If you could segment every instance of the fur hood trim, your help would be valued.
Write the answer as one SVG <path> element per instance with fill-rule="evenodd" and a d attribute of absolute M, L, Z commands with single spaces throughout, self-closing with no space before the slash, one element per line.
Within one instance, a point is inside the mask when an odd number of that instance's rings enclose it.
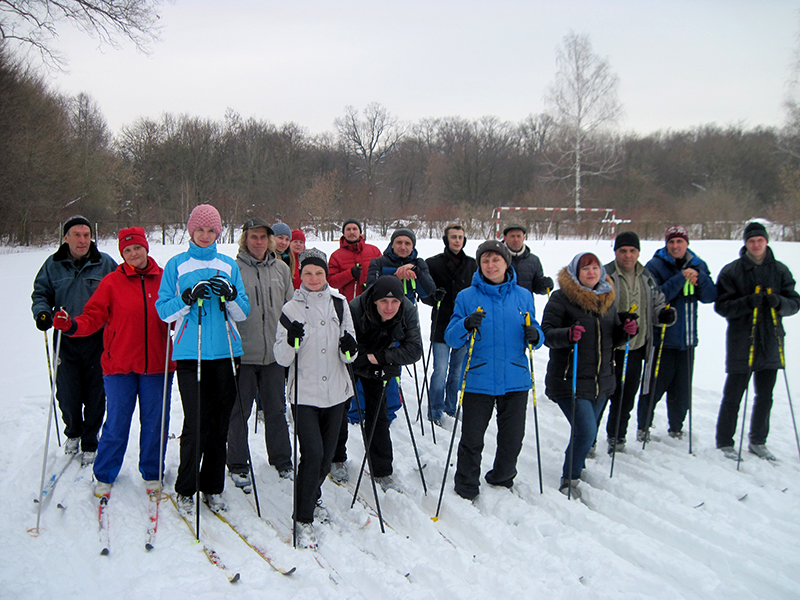
<path fill-rule="evenodd" d="M 558 275 L 558 283 L 562 291 L 571 303 L 591 313 L 600 316 L 605 315 L 612 307 L 616 298 L 612 280 L 610 276 L 606 275 L 606 280 L 612 287 L 611 291 L 604 293 L 598 295 L 578 284 L 569 272 L 567 267 L 563 267 Z"/>

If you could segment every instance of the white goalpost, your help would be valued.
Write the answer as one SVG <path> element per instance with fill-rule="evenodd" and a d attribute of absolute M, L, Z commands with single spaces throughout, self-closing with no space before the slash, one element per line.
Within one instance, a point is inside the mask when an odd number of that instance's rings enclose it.
<path fill-rule="evenodd" d="M 619 223 L 628 222 L 616 219 L 616 211 L 612 208 L 575 208 L 547 207 L 497 207 L 493 210 L 491 219 L 495 222 L 495 238 L 501 238 L 505 218 L 510 223 L 513 218 L 527 226 L 529 237 L 538 239 L 549 238 L 559 239 L 559 237 L 591 239 L 614 239 L 616 226 Z M 587 218 L 583 219 L 584 213 Z"/>

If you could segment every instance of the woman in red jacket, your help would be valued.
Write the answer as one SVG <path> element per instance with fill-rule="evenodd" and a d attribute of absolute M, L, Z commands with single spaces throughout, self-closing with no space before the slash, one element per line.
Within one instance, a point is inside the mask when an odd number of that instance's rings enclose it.
<path fill-rule="evenodd" d="M 165 420 L 163 433 L 161 427 L 167 345 L 168 325 L 159 318 L 155 306 L 163 269 L 148 255 L 149 247 L 144 230 L 138 226 L 119 231 L 119 249 L 124 262 L 103 279 L 85 306 L 82 314 L 73 320 L 65 311 L 59 311 L 54 317 L 54 326 L 68 336 L 81 337 L 90 335 L 104 326 L 104 349 L 101 360 L 107 404 L 107 412 L 94 464 L 94 472 L 97 482 L 95 494 L 99 496 L 108 495 L 122 465 L 127 445 L 132 417 L 138 395 L 141 427 L 139 469 L 149 493 L 160 488 L 159 463 L 162 435 L 165 453 L 171 390 L 175 363 L 170 360 L 166 388 Z M 163 473 L 163 456 L 160 467 Z"/>

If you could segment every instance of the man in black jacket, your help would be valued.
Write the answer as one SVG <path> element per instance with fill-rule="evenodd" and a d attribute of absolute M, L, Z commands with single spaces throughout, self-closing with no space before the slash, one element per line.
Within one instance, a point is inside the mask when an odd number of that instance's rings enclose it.
<path fill-rule="evenodd" d="M 431 275 L 437 288 L 433 298 L 426 298 L 422 300 L 433 307 L 431 336 L 434 370 L 430 381 L 429 416 L 435 425 L 442 426 L 442 413 L 446 413 L 451 417 L 455 416 L 463 362 L 467 352 L 467 344 L 457 349 L 452 349 L 444 342 L 444 334 L 453 312 L 457 294 L 471 285 L 472 278 L 477 269 L 477 264 L 474 258 L 467 256 L 463 250 L 466 240 L 463 228 L 460 224 L 450 224 L 445 228 L 443 239 L 445 246 L 444 252 L 426 260 Z"/>
<path fill-rule="evenodd" d="M 503 232 L 503 241 L 510 250 L 512 257 L 512 265 L 517 275 L 517 285 L 521 286 L 536 294 L 544 295 L 553 290 L 554 284 L 552 278 L 544 276 L 543 270 L 540 259 L 532 253 L 525 243 L 527 231 L 523 225 L 513 224 L 506 227 Z"/>
<path fill-rule="evenodd" d="M 786 367 L 782 354 L 784 331 L 781 318 L 796 314 L 800 308 L 800 296 L 795 290 L 795 282 L 790 271 L 783 263 L 776 261 L 768 243 L 768 232 L 760 222 L 751 222 L 744 229 L 744 246 L 740 251 L 740 258 L 725 266 L 720 273 L 717 283 L 718 294 L 715 304 L 715 311 L 728 320 L 726 355 L 726 369 L 727 375 L 717 421 L 716 445 L 728 458 L 737 459 L 738 455 L 734 450 L 734 438 L 741 398 L 749 383 L 750 375 L 754 374 L 755 395 L 749 434 L 749 451 L 763 459 L 776 460 L 775 456 L 766 448 L 773 391 L 778 369 Z"/>

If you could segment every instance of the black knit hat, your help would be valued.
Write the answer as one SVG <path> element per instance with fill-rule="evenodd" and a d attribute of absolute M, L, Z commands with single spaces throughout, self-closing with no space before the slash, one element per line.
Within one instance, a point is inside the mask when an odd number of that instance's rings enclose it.
<path fill-rule="evenodd" d="M 360 233 L 363 233 L 363 229 L 361 224 L 358 220 L 351 218 L 346 220 L 343 224 L 342 229 L 342 234 L 344 234 L 345 227 L 349 224 L 356 224 L 358 228 Z"/>
<path fill-rule="evenodd" d="M 499 254 L 506 262 L 507 266 L 511 266 L 512 262 L 511 254 L 509 248 L 503 243 L 498 240 L 488 240 L 480 244 L 476 252 L 476 260 L 479 266 L 480 264 L 481 256 L 487 252 L 493 252 Z"/>
<path fill-rule="evenodd" d="M 327 257 L 325 253 L 315 248 L 309 248 L 299 253 L 298 257 L 300 264 L 299 272 L 302 274 L 303 268 L 308 265 L 314 265 L 322 267 L 325 271 L 326 275 L 328 274 L 328 270 Z"/>
<path fill-rule="evenodd" d="M 769 236 L 767 231 L 764 225 L 756 220 L 752 222 L 747 224 L 744 230 L 743 241 L 746 242 L 749 238 L 759 236 L 763 237 L 769 242 Z"/>
<path fill-rule="evenodd" d="M 63 235 L 66 236 L 70 228 L 76 225 L 85 225 L 89 227 L 90 231 L 90 235 L 92 235 L 92 225 L 88 219 L 81 215 L 74 215 L 65 222 L 63 226 Z"/>
<path fill-rule="evenodd" d="M 614 247 L 614 251 L 615 251 L 623 247 L 633 247 L 640 251 L 640 240 L 637 234 L 631 231 L 625 231 L 616 236 Z"/>
<path fill-rule="evenodd" d="M 403 285 L 400 279 L 392 275 L 386 275 L 378 277 L 372 285 L 371 300 L 376 301 L 385 298 L 396 298 L 402 301 L 404 295 L 403 290 Z"/>
<path fill-rule="evenodd" d="M 397 237 L 404 236 L 410 238 L 414 247 L 416 246 L 416 237 L 414 233 L 411 229 L 407 228 L 398 228 L 392 233 L 391 238 L 391 242 L 392 244 Z"/>
<path fill-rule="evenodd" d="M 515 230 L 519 230 L 521 231 L 525 234 L 527 234 L 527 229 L 523 226 L 519 224 L 509 224 L 503 231 L 503 236 L 505 236 L 511 231 Z"/>

